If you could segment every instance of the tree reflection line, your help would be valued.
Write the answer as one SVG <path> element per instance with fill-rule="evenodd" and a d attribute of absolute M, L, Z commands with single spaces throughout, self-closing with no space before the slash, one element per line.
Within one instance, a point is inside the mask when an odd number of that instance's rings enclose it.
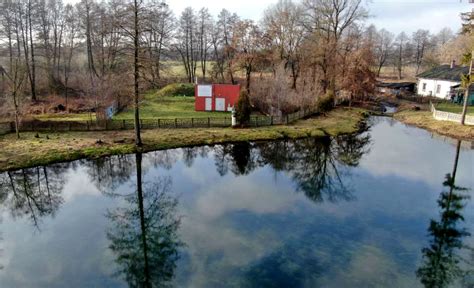
<path fill-rule="evenodd" d="M 474 249 L 463 244 L 463 238 L 471 235 L 466 228 L 459 228 L 459 222 L 465 221 L 462 212 L 466 205 L 466 200 L 471 198 L 466 193 L 467 189 L 462 187 L 456 186 L 455 182 L 460 154 L 461 142 L 458 139 L 455 157 L 452 173 L 446 175 L 443 185 L 449 190 L 441 192 L 438 202 L 440 210 L 441 219 L 437 221 L 432 219 L 428 228 L 429 236 L 431 237 L 429 246 L 422 249 L 423 258 L 423 262 L 416 272 L 417 276 L 425 287 L 430 288 L 447 287 L 457 280 L 466 281 L 472 281 L 467 277 L 474 276 L 472 269 L 474 265 Z M 473 252 L 473 259 L 471 260 L 462 258 L 458 253 L 462 250 Z M 464 265 L 472 268 L 465 270 L 460 265 Z M 473 281 L 469 285 L 474 285 Z"/>

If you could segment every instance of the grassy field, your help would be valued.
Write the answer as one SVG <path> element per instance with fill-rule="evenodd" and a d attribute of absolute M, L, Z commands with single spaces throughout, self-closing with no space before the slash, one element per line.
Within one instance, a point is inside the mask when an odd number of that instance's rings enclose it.
<path fill-rule="evenodd" d="M 23 133 L 18 141 L 13 133 L 8 134 L 0 137 L 0 171 L 48 164 L 86 158 L 95 158 L 109 155 L 131 153 L 136 151 L 134 144 L 134 130 L 124 130 L 122 131 L 71 132 L 42 134 L 37 139 L 34 133 Z M 290 126 L 275 126 L 247 129 L 218 128 L 188 129 L 168 129 L 146 130 L 142 131 L 143 147 L 142 152 L 164 149 L 200 145 L 215 144 L 238 141 L 274 140 L 275 139 L 313 137 L 344 134 L 356 132 L 364 116 L 363 110 L 359 109 L 340 108 L 321 116 L 305 120 L 301 120 Z"/>
<path fill-rule="evenodd" d="M 463 106 L 452 103 L 446 103 L 440 103 L 436 105 L 436 109 L 439 109 L 437 110 L 448 112 L 461 114 L 463 109 Z M 468 109 L 467 114 L 470 115 L 474 115 L 474 106 L 468 106 Z"/>
<path fill-rule="evenodd" d="M 213 112 L 195 111 L 194 102 L 194 97 L 176 96 L 157 96 L 155 92 L 150 92 L 145 95 L 140 108 L 140 119 L 163 118 L 178 118 L 219 117 L 230 116 L 230 112 Z M 120 120 L 125 119 L 133 119 L 134 115 L 134 109 L 128 109 L 114 116 L 114 119 Z"/>
<path fill-rule="evenodd" d="M 164 68 L 163 75 L 165 77 L 186 77 L 186 72 L 183 63 L 180 61 L 164 61 L 162 64 Z M 210 72 L 215 64 L 215 62 L 213 61 L 208 61 L 206 65 L 206 76 L 209 76 L 211 74 Z M 200 62 L 198 62 L 197 65 L 196 74 L 198 77 L 202 77 L 202 66 Z"/>

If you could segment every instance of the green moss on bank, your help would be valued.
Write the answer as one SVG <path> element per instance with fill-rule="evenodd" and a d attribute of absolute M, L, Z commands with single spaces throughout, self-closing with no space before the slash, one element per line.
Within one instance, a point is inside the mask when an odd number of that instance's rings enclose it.
<path fill-rule="evenodd" d="M 340 108 L 326 114 L 326 115 L 299 121 L 293 125 L 285 126 L 278 126 L 244 129 L 218 128 L 194 129 L 174 129 L 146 130 L 142 131 L 143 152 L 165 149 L 200 145 L 219 144 L 228 142 L 245 141 L 272 140 L 287 138 L 293 138 L 316 137 L 329 135 L 334 136 L 356 132 L 365 115 L 362 109 L 350 109 Z M 9 170 L 75 160 L 84 158 L 91 159 L 111 155 L 134 153 L 136 150 L 133 139 L 134 131 L 100 131 L 98 132 L 70 132 L 46 134 L 41 134 L 39 138 L 35 138 L 35 133 L 22 133 L 21 139 L 17 140 L 14 134 L 10 134 L 0 137 L 0 171 Z"/>

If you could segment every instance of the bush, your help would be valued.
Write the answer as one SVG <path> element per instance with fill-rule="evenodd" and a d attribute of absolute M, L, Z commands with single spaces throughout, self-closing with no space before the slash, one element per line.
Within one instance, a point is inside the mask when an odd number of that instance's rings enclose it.
<path fill-rule="evenodd" d="M 236 105 L 236 118 L 239 123 L 243 126 L 248 124 L 250 120 L 250 117 L 252 110 L 248 93 L 246 90 L 242 90 L 239 97 L 238 101 Z"/>
<path fill-rule="evenodd" d="M 159 97 L 166 96 L 193 96 L 195 95 L 195 91 L 194 84 L 190 83 L 174 83 L 166 86 L 157 92 L 157 96 Z"/>
<path fill-rule="evenodd" d="M 317 107 L 320 112 L 326 112 L 331 110 L 334 106 L 334 95 L 332 92 L 328 91 L 325 95 L 320 97 L 317 102 Z"/>

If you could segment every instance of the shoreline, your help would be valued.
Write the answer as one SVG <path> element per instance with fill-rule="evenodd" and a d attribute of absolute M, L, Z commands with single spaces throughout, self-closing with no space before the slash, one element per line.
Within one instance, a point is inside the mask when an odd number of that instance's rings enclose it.
<path fill-rule="evenodd" d="M 360 125 L 367 116 L 366 110 L 356 108 L 344 108 L 340 107 L 322 115 L 299 121 L 291 125 L 241 129 L 224 128 L 166 129 L 142 130 L 143 147 L 137 150 L 134 144 L 134 131 L 111 131 L 40 133 L 40 138 L 36 138 L 34 132 L 21 133 L 21 138 L 17 140 L 14 133 L 0 136 L 0 173 L 19 169 L 85 159 L 96 159 L 102 157 L 139 152 L 147 152 L 204 145 L 212 145 L 246 141 L 266 141 L 284 139 L 294 139 L 310 137 L 318 137 L 335 136 L 354 133 L 360 130 Z"/>
<path fill-rule="evenodd" d="M 402 110 L 398 112 L 394 113 L 393 118 L 405 124 L 414 126 L 440 135 L 445 136 L 459 140 L 468 141 L 474 141 L 474 126 L 463 126 L 457 123 L 453 122 L 437 120 L 433 118 L 431 112 L 427 111 Z"/>

